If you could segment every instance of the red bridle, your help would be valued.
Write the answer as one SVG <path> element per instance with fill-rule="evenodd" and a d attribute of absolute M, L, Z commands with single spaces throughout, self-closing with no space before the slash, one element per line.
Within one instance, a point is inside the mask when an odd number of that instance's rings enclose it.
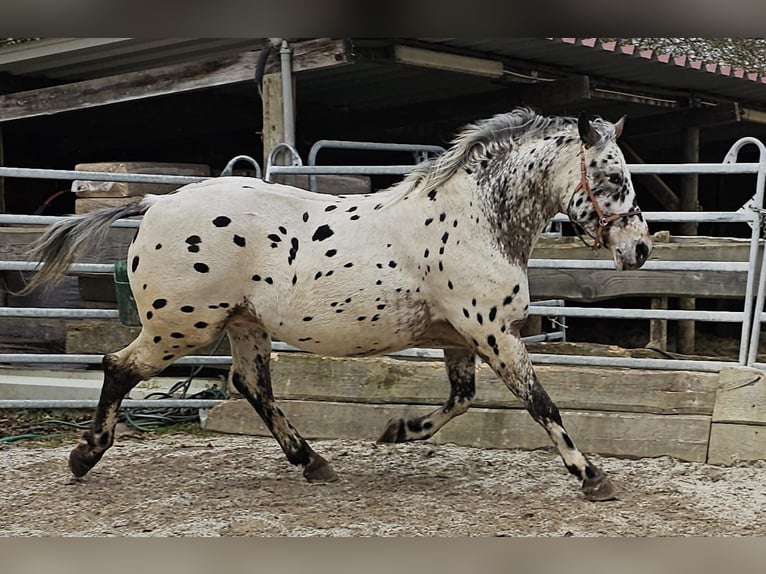
<path fill-rule="evenodd" d="M 598 227 L 595 238 L 586 231 L 582 225 L 577 222 L 572 218 L 570 212 L 570 221 L 578 226 L 593 239 L 593 245 L 589 245 L 594 251 L 601 248 L 603 236 L 608 226 L 615 221 L 632 216 L 640 214 L 640 209 L 630 211 L 622 213 L 614 213 L 605 217 L 588 182 L 585 161 L 584 146 L 580 146 L 580 163 L 581 179 L 574 191 L 570 204 L 579 190 L 583 189 L 587 194 L 595 210 L 598 220 Z M 581 234 L 578 234 L 581 240 L 587 245 Z"/>

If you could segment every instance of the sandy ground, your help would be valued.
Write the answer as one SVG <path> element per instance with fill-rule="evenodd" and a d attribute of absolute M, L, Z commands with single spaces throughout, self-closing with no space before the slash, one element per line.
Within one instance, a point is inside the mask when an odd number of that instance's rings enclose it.
<path fill-rule="evenodd" d="M 0 536 L 551 536 L 766 536 L 766 465 L 762 462 L 732 467 L 718 467 L 663 458 L 634 460 L 592 457 L 611 474 L 621 493 L 619 500 L 597 504 L 585 500 L 553 451 L 509 451 L 417 443 L 382 447 L 371 442 L 339 440 L 312 441 L 316 450 L 330 460 L 342 478 L 338 483 L 319 485 L 305 483 L 300 470 L 289 465 L 273 439 L 220 435 L 209 437 L 175 434 L 145 438 L 123 438 L 85 479 L 74 480 L 65 465 L 71 445 L 52 447 L 14 442 L 0 450 Z"/>

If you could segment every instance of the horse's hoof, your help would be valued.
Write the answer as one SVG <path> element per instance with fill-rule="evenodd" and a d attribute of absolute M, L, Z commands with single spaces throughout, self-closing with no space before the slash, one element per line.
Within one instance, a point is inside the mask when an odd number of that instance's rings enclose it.
<path fill-rule="evenodd" d="M 617 498 L 615 487 L 605 472 L 599 470 L 595 476 L 584 480 L 582 486 L 582 490 L 587 500 L 592 501 L 605 501 L 612 500 Z"/>
<path fill-rule="evenodd" d="M 88 450 L 87 445 L 81 444 L 72 450 L 69 457 L 69 466 L 73 475 L 78 478 L 82 477 L 90 471 L 99 461 L 103 455 L 103 451 L 98 453 Z"/>
<path fill-rule="evenodd" d="M 329 463 L 318 455 L 314 458 L 304 467 L 303 475 L 309 483 L 326 483 L 338 481 L 339 478 L 337 474 Z"/>
<path fill-rule="evenodd" d="M 400 443 L 406 441 L 406 437 L 405 420 L 402 418 L 394 418 L 389 421 L 385 430 L 377 441 L 377 443 Z"/>

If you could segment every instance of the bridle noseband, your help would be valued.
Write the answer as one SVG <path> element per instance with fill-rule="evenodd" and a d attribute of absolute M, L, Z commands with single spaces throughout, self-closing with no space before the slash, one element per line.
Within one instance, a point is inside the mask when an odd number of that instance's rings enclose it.
<path fill-rule="evenodd" d="M 588 182 L 585 161 L 584 146 L 580 145 L 580 164 L 581 178 L 570 200 L 570 204 L 569 217 L 570 221 L 593 239 L 593 244 L 589 245 L 580 233 L 577 234 L 583 243 L 595 251 L 601 248 L 603 236 L 608 226 L 617 220 L 641 214 L 640 208 L 626 212 L 611 214 L 607 216 L 604 215 Z M 586 231 L 583 226 L 571 217 L 571 203 L 577 193 L 581 189 L 585 190 L 592 204 L 598 219 L 598 228 L 595 237 Z"/>

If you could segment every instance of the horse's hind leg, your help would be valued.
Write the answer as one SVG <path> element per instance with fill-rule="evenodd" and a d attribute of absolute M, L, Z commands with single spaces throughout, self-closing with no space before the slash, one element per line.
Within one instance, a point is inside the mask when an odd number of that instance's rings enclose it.
<path fill-rule="evenodd" d="M 262 419 L 285 453 L 289 462 L 304 467 L 303 475 L 310 482 L 330 482 L 338 480 L 338 476 L 327 461 L 312 450 L 305 440 L 292 425 L 280 409 L 276 406 L 272 390 L 270 370 L 271 339 L 268 333 L 255 323 L 231 323 L 226 330 L 230 341 L 232 356 L 231 381 L 234 386 L 250 403 Z"/>
<path fill-rule="evenodd" d="M 70 453 L 69 464 L 72 473 L 77 477 L 84 476 L 92 467 L 96 465 L 113 443 L 118 410 L 121 402 L 128 392 L 139 382 L 155 375 L 167 366 L 172 361 L 164 360 L 155 348 L 145 330 L 142 330 L 138 337 L 126 348 L 116 353 L 105 355 L 102 362 L 104 374 L 104 380 L 98 404 L 89 429 L 83 435 L 79 445 Z"/>
<path fill-rule="evenodd" d="M 615 490 L 606 473 L 595 465 L 581 452 L 577 448 L 564 427 L 557 407 L 539 382 L 523 343 L 519 337 L 507 334 L 496 338 L 494 335 L 486 342 L 479 343 L 478 352 L 488 363 L 514 394 L 522 400 L 533 419 L 544 428 L 557 448 L 567 470 L 582 481 L 582 491 L 588 500 L 599 501 L 615 499 Z M 494 346 L 489 346 L 490 339 Z"/>
<path fill-rule="evenodd" d="M 391 419 L 378 441 L 382 443 L 394 443 L 426 439 L 431 437 L 451 419 L 467 411 L 475 394 L 475 355 L 473 351 L 466 349 L 451 348 L 444 350 L 445 363 L 451 388 L 449 397 L 443 406 L 423 416 L 407 418 L 402 417 Z"/>

